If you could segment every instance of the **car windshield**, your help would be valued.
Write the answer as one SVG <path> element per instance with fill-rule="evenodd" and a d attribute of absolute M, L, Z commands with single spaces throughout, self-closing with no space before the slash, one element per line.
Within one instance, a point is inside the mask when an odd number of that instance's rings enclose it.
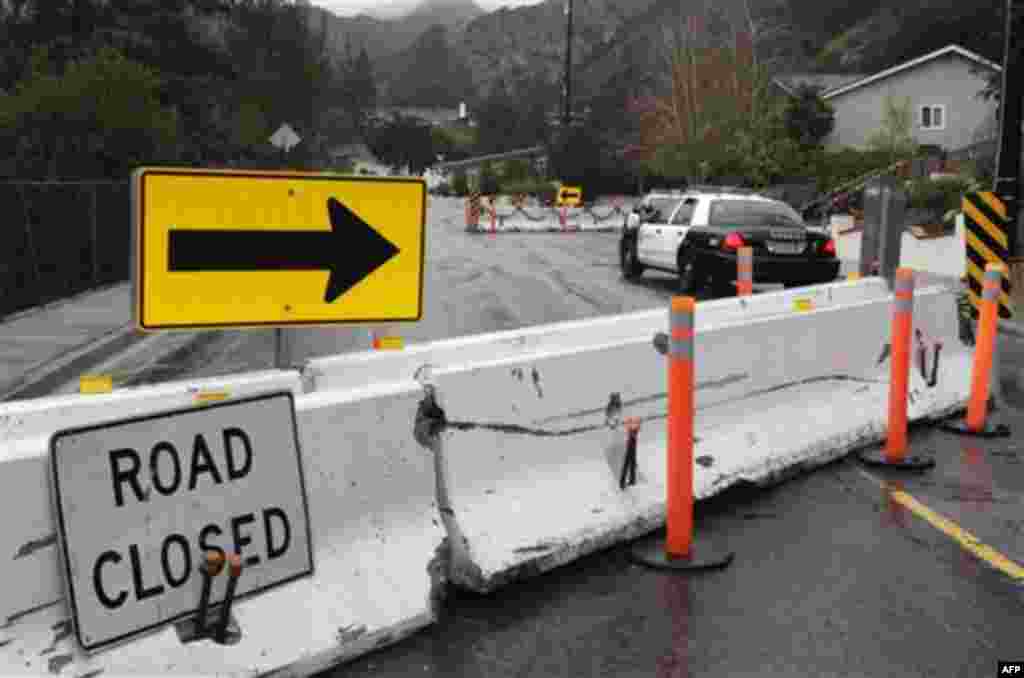
<path fill-rule="evenodd" d="M 655 222 L 667 222 L 675 206 L 680 202 L 680 198 L 667 196 L 650 196 L 644 200 L 643 206 L 646 213 L 642 215 L 646 221 Z"/>
<path fill-rule="evenodd" d="M 736 225 L 741 226 L 804 226 L 803 221 L 797 212 L 787 205 L 776 202 L 744 200 L 719 200 L 712 203 L 709 216 L 709 225 L 716 226 Z"/>

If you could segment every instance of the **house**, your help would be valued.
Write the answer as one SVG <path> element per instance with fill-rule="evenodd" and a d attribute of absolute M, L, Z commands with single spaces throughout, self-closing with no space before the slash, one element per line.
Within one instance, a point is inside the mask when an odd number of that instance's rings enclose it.
<path fill-rule="evenodd" d="M 827 91 L 821 97 L 835 109 L 835 128 L 825 141 L 827 147 L 843 147 L 866 148 L 869 137 L 882 126 L 886 95 L 894 97 L 898 103 L 909 100 L 912 112 L 912 134 L 918 144 L 950 150 L 959 149 L 975 142 L 991 128 L 996 111 L 996 102 L 982 100 L 979 93 L 986 87 L 988 75 L 1001 71 L 1001 66 L 957 45 L 949 46 Z"/>

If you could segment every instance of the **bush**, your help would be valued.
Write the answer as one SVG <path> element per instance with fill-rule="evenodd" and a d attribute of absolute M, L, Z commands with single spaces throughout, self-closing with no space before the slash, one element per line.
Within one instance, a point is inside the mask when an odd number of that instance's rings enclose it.
<path fill-rule="evenodd" d="M 892 164 L 891 157 L 887 152 L 879 151 L 862 151 L 850 148 L 845 148 L 838 150 L 823 151 L 812 156 L 810 161 L 814 169 L 813 175 L 818 178 L 818 188 L 823 192 L 833 189 L 840 185 L 876 170 L 882 169 Z"/>
<path fill-rule="evenodd" d="M 469 192 L 469 188 L 467 176 L 465 172 L 460 170 L 454 175 L 451 186 L 452 193 L 457 197 L 463 197 L 467 196 Z"/>
<path fill-rule="evenodd" d="M 481 194 L 486 195 L 496 195 L 500 190 L 500 186 L 498 178 L 489 163 L 484 163 L 480 169 L 478 184 L 478 189 Z"/>
<path fill-rule="evenodd" d="M 505 161 L 501 177 L 502 184 L 518 182 L 527 182 L 530 178 L 530 168 L 529 164 L 526 160 L 518 159 Z"/>
<path fill-rule="evenodd" d="M 969 190 L 971 185 L 966 178 L 946 178 L 934 180 L 923 178 L 907 182 L 908 196 L 908 208 L 925 209 L 944 214 L 949 211 L 959 209 L 963 194 Z"/>
<path fill-rule="evenodd" d="M 534 197 L 541 201 L 546 200 L 553 200 L 558 193 L 558 189 L 552 184 L 547 181 L 533 180 L 535 181 L 514 181 L 502 183 L 502 193 L 508 196 L 515 196 L 521 194 Z"/>

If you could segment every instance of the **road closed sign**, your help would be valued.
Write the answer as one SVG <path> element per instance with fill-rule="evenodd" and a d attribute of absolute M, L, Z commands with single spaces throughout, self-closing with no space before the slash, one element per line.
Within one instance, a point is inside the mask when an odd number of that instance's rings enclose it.
<path fill-rule="evenodd" d="M 52 485 L 67 595 L 77 640 L 86 652 L 98 651 L 197 614 L 203 580 L 199 571 L 205 552 L 240 553 L 243 565 L 234 599 L 252 596 L 312 573 L 313 565 L 307 504 L 292 394 L 283 392 L 62 431 L 54 435 L 50 441 Z M 211 607 L 225 600 L 228 576 L 215 577 L 210 598 Z"/>

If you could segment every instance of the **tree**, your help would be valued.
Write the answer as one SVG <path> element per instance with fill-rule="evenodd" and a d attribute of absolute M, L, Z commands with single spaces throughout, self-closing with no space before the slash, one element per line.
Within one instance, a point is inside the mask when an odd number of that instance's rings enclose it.
<path fill-rule="evenodd" d="M 912 134 L 913 114 L 909 97 L 904 98 L 902 102 L 898 101 L 893 96 L 886 96 L 883 106 L 883 120 L 881 126 L 866 140 L 869 148 L 886 154 L 890 163 L 903 159 L 916 153 L 917 149 L 917 144 Z"/>
<path fill-rule="evenodd" d="M 369 118 L 375 107 L 377 99 L 377 87 L 373 70 L 367 51 L 364 46 L 355 59 L 348 59 L 342 68 L 343 73 L 340 79 L 340 89 L 342 108 L 347 113 L 351 127 L 358 133 L 365 131 Z"/>
<path fill-rule="evenodd" d="M 73 60 L 65 64 L 63 73 L 57 74 L 46 47 L 35 50 L 30 67 L 30 77 L 20 82 L 12 94 L 0 100 L 0 154 L 14 156 L 17 175 L 26 178 L 85 178 L 101 176 L 125 179 L 136 166 L 174 159 L 178 130 L 178 116 L 159 102 L 160 79 L 152 69 L 131 60 L 114 48 L 103 48 L 94 56 Z"/>
<path fill-rule="evenodd" d="M 756 174 L 762 179 L 772 173 L 771 161 L 775 156 L 782 128 L 772 98 L 768 95 L 770 79 L 766 70 L 755 62 L 752 43 L 741 32 L 734 46 L 696 44 L 691 23 L 691 33 L 687 38 L 677 35 L 668 66 L 669 94 L 654 98 L 653 106 L 640 114 L 641 145 L 655 150 L 646 163 L 648 170 L 666 177 L 683 177 L 692 182 L 706 180 L 709 174 L 720 174 L 742 170 Z"/>
<path fill-rule="evenodd" d="M 489 162 L 484 162 L 480 168 L 478 187 L 479 192 L 484 195 L 496 195 L 500 190 L 500 186 L 498 178 L 493 168 Z"/>
<path fill-rule="evenodd" d="M 375 156 L 390 167 L 398 169 L 407 167 L 412 174 L 419 175 L 437 160 L 430 127 L 410 117 L 395 115 L 389 122 L 368 130 L 368 145 Z"/>
<path fill-rule="evenodd" d="M 824 139 L 834 130 L 835 120 L 834 109 L 820 97 L 819 92 L 815 87 L 803 84 L 798 89 L 793 98 L 788 101 L 785 110 L 785 127 L 787 132 L 802 148 L 807 149 L 820 146 Z"/>
<path fill-rule="evenodd" d="M 466 173 L 465 171 L 460 169 L 455 172 L 452 182 L 452 191 L 456 197 L 463 197 L 469 194 L 469 185 Z"/>

